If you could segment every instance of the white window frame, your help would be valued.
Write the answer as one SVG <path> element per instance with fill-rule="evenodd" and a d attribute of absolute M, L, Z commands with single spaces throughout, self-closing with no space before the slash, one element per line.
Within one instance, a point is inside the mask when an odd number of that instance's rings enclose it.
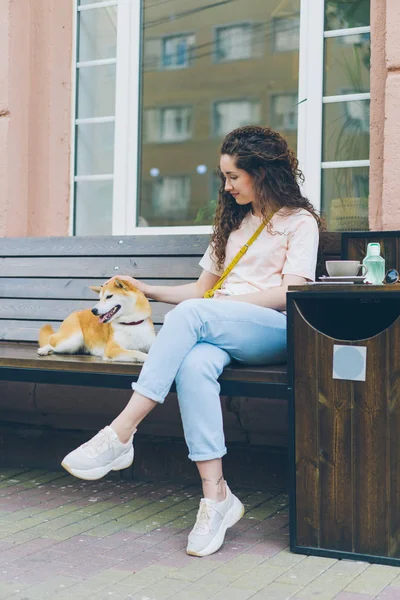
<path fill-rule="evenodd" d="M 140 62 L 142 2 L 138 0 L 107 0 L 93 5 L 85 5 L 81 8 L 118 5 L 117 54 L 117 74 L 114 163 L 114 188 L 112 230 L 113 235 L 157 235 L 197 233 L 210 233 L 211 226 L 157 227 L 138 227 L 133 225 L 137 221 L 139 170 L 138 172 L 139 145 L 141 137 L 139 114 L 140 110 Z M 298 140 L 297 153 L 299 164 L 305 176 L 303 191 L 317 209 L 321 209 L 321 183 L 323 170 L 331 168 L 369 167 L 370 160 L 338 161 L 322 162 L 322 126 L 323 104 L 334 102 L 366 100 L 371 98 L 369 93 L 361 93 L 331 96 L 323 96 L 324 56 L 324 42 L 326 38 L 366 33 L 370 33 L 370 26 L 328 31 L 324 32 L 324 0 L 301 0 L 300 19 L 300 40 L 298 106 Z M 74 177 L 74 151 L 71 153 L 71 234 L 74 212 L 74 184 L 79 178 Z M 72 62 L 72 114 L 75 115 L 76 54 Z M 77 15 L 77 0 L 73 0 L 76 8 L 73 14 Z M 77 25 L 75 21 L 75 44 L 76 48 Z M 71 148 L 75 146 L 74 133 Z M 98 180 L 109 176 L 99 175 Z M 75 131 L 75 119 L 71 130 Z"/>

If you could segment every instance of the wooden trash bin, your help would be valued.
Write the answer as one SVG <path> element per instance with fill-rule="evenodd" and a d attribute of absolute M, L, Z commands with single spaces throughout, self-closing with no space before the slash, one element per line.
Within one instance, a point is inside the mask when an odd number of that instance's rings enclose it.
<path fill-rule="evenodd" d="M 290 288 L 288 295 L 288 329 L 289 427 L 291 476 L 290 491 L 290 528 L 291 550 L 298 553 L 400 565 L 400 286 L 335 285 L 315 284 Z"/>

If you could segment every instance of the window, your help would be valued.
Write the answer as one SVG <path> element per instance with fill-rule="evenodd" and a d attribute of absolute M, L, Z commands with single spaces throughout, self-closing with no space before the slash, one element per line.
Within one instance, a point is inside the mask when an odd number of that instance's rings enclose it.
<path fill-rule="evenodd" d="M 82 0 L 78 6 L 77 27 L 76 85 L 76 102 L 74 126 L 74 147 L 75 162 L 73 195 L 73 222 L 72 233 L 80 235 L 89 235 L 112 234 L 112 212 L 114 173 L 114 146 L 116 99 L 117 2 L 112 5 L 100 2 L 87 4 Z"/>
<path fill-rule="evenodd" d="M 299 141 L 298 154 L 300 165 L 306 176 L 305 193 L 326 219 L 328 230 L 335 231 L 368 229 L 369 124 L 370 16 L 370 0 L 326 0 L 308 3 L 308 25 L 300 77 L 299 94 L 298 129 Z"/>
<path fill-rule="evenodd" d="M 329 230 L 368 229 L 369 124 L 370 80 L 370 0 L 250 0 L 235 4 L 234 23 L 226 23 L 227 13 L 214 3 L 199 3 L 195 11 L 184 3 L 144 0 L 130 2 L 115 0 L 77 0 L 76 108 L 74 117 L 73 196 L 73 234 L 131 234 L 143 227 L 164 233 L 170 227 L 187 229 L 211 224 L 215 195 L 210 178 L 217 164 L 220 139 L 234 128 L 247 124 L 268 124 L 281 131 L 297 154 L 306 178 L 304 193 L 325 216 Z M 300 7 L 302 24 L 302 58 L 299 71 Z"/>
<path fill-rule="evenodd" d="M 191 137 L 191 116 L 192 112 L 191 107 L 165 107 L 167 108 L 146 109 L 144 113 L 144 137 L 147 142 L 179 142 L 187 140 Z"/>
<path fill-rule="evenodd" d="M 299 46 L 299 29 L 300 19 L 298 15 L 293 16 L 283 17 L 277 17 L 273 19 L 272 27 L 273 35 L 273 50 L 276 52 L 284 52 L 297 50 Z"/>
<path fill-rule="evenodd" d="M 255 27 L 251 24 L 247 23 L 221 27 L 217 27 L 215 31 L 215 62 L 222 62 L 233 61 L 247 59 L 252 57 L 257 49 L 256 44 L 255 36 L 257 32 Z"/>
<path fill-rule="evenodd" d="M 233 100 L 231 101 L 222 101 L 214 103 L 213 126 L 213 133 L 218 136 L 224 136 L 232 130 L 238 127 L 249 124 L 256 124 L 260 123 L 260 103 L 255 101 L 243 100 Z"/>
<path fill-rule="evenodd" d="M 162 40 L 162 69 L 178 69 L 187 68 L 189 65 L 191 57 L 190 55 L 192 46 L 194 45 L 195 39 L 194 35 L 181 35 L 166 37 Z"/>
<path fill-rule="evenodd" d="M 271 126 L 279 131 L 293 131 L 297 129 L 297 94 L 294 93 L 290 94 L 282 94 L 271 96 Z"/>
<path fill-rule="evenodd" d="M 211 198 L 210 176 L 217 165 L 221 138 L 229 131 L 241 125 L 268 123 L 271 116 L 270 95 L 291 94 L 298 85 L 298 39 L 300 0 L 251 0 L 235 3 L 234 22 L 227 23 L 227 12 L 214 2 L 201 2 L 192 8 L 191 3 L 147 0 L 77 0 L 77 38 L 87 39 L 77 57 L 77 92 L 76 153 L 73 161 L 76 165 L 73 215 L 75 234 L 131 234 L 143 227 L 164 233 L 168 227 L 197 228 L 190 231 L 205 231 L 211 223 L 215 198 Z M 271 41 L 278 10 L 293 11 L 279 16 L 289 20 L 292 50 L 275 58 Z M 292 148 L 297 146 L 297 130 L 284 131 Z M 290 127 L 290 116 L 281 119 Z"/>
<path fill-rule="evenodd" d="M 185 219 L 189 208 L 190 198 L 190 178 L 187 176 L 168 176 L 160 178 L 153 183 L 152 194 L 152 212 L 162 219 L 173 224 L 177 221 Z"/>

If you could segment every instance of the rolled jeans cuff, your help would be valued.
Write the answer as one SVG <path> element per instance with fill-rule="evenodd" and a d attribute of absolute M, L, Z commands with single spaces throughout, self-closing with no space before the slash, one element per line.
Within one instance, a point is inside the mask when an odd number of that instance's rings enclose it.
<path fill-rule="evenodd" d="M 216 452 L 209 454 L 191 454 L 191 453 L 188 455 L 189 459 L 195 462 L 206 461 L 215 459 L 220 458 L 227 454 L 227 450 L 225 446 L 224 449 L 218 452 Z"/>
<path fill-rule="evenodd" d="M 140 385 L 136 382 L 133 382 L 131 385 L 132 389 L 147 398 L 160 404 L 163 404 L 165 399 L 164 397 L 154 394 L 154 393 L 147 390 Z"/>

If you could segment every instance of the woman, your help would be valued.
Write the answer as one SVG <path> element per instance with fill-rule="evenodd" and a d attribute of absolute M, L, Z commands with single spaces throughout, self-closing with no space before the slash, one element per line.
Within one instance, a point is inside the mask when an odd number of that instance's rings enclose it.
<path fill-rule="evenodd" d="M 169 314 L 152 347 L 137 382 L 132 384 L 134 392 L 127 406 L 113 422 L 88 442 L 67 455 L 62 464 L 71 473 L 84 479 L 98 479 L 110 471 L 128 467 L 133 461 L 133 437 L 138 425 L 157 404 L 163 402 L 175 380 L 189 458 L 195 461 L 202 481 L 203 494 L 195 526 L 189 536 L 187 553 L 203 557 L 217 551 L 223 543 L 226 529 L 236 523 L 244 513 L 243 505 L 232 493 L 223 477 L 222 458 L 226 453 L 221 410 L 218 379 L 225 366 L 233 360 L 254 364 L 275 364 L 286 360 L 286 294 L 288 286 L 301 284 L 314 279 L 318 245 L 319 218 L 312 206 L 301 194 L 298 179 L 302 177 L 295 154 L 279 134 L 267 128 L 248 126 L 233 130 L 223 141 L 220 153 L 219 175 L 222 181 L 210 245 L 200 263 L 203 270 L 197 282 L 179 286 L 152 286 L 125 276 L 149 298 L 177 305 Z M 216 284 L 224 270 L 263 222 L 267 224 L 210 300 L 203 295 Z"/>

